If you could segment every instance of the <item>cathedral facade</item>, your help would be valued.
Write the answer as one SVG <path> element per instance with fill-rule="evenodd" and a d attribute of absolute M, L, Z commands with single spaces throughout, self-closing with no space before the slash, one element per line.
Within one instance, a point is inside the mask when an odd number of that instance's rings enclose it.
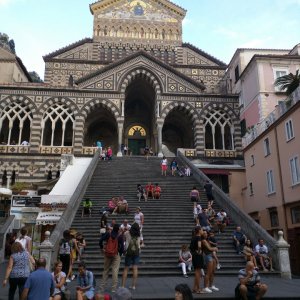
<path fill-rule="evenodd" d="M 182 42 L 182 22 L 186 13 L 184 9 L 167 0 L 101 0 L 90 5 L 90 10 L 93 16 L 93 37 L 84 39 L 44 56 L 45 66 L 45 82 L 40 84 L 18 83 L 0 85 L 0 175 L 14 176 L 21 181 L 43 180 L 50 172 L 59 170 L 60 154 L 73 154 L 77 156 L 92 155 L 95 150 L 94 145 L 99 139 L 105 147 L 111 146 L 115 155 L 122 156 L 121 145 L 128 145 L 132 155 L 139 155 L 145 146 L 151 147 L 158 156 L 175 154 L 178 148 L 186 149 L 186 154 L 199 157 L 204 160 L 236 159 L 242 156 L 238 95 L 222 93 L 223 78 L 228 65 L 190 44 Z"/>

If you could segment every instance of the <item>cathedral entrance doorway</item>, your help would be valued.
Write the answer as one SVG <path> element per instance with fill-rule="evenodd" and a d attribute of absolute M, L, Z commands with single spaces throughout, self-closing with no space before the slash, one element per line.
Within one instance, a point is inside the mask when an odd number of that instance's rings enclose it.
<path fill-rule="evenodd" d="M 154 110 L 155 112 L 155 93 L 153 88 L 146 78 L 136 78 L 127 88 L 125 94 L 125 101 L 124 140 L 124 144 L 128 146 L 130 153 L 134 155 L 142 155 L 145 147 L 148 146 L 149 148 L 156 149 L 156 142 L 154 134 L 156 127 Z"/>

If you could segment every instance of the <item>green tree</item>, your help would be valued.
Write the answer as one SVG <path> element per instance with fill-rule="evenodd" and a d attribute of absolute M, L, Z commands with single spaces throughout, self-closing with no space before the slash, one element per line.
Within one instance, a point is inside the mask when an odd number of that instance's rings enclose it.
<path fill-rule="evenodd" d="M 33 71 L 29 72 L 29 74 L 33 82 L 39 83 L 43 82 L 41 78 L 40 77 L 37 72 Z"/>
<path fill-rule="evenodd" d="M 285 91 L 287 95 L 290 95 L 299 87 L 300 83 L 300 77 L 299 70 L 297 70 L 295 74 L 290 73 L 287 75 L 282 76 L 277 78 L 274 83 L 275 86 L 278 86 L 281 91 Z"/>
<path fill-rule="evenodd" d="M 15 44 L 13 39 L 10 40 L 8 35 L 5 33 L 1 33 L 0 31 L 0 45 L 1 45 L 8 48 L 12 53 L 16 54 L 15 49 Z"/>

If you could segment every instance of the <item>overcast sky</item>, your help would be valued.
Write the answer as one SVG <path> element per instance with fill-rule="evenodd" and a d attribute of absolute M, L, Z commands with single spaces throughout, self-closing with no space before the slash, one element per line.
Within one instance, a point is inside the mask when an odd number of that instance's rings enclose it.
<path fill-rule="evenodd" d="M 290 49 L 300 42 L 300 0 L 173 0 L 174 3 L 186 9 L 187 13 L 183 27 L 183 41 L 188 42 L 228 64 L 237 48 L 269 48 Z M 89 5 L 97 0 L 0 0 L 0 32 L 4 32 L 15 41 L 17 54 L 22 60 L 28 70 L 35 71 L 43 78 L 44 74 L 44 64 L 42 56 L 59 49 L 86 37 L 92 37 L 93 19 L 89 9 Z"/>

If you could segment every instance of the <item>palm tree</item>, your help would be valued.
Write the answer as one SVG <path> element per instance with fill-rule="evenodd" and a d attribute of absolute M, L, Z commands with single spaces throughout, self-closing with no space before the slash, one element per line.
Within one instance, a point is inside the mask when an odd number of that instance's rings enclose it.
<path fill-rule="evenodd" d="M 282 76 L 277 78 L 274 83 L 275 86 L 278 86 L 281 91 L 285 91 L 287 95 L 290 95 L 299 87 L 300 83 L 300 77 L 299 70 L 297 70 L 295 74 L 290 73 L 287 75 Z"/>

